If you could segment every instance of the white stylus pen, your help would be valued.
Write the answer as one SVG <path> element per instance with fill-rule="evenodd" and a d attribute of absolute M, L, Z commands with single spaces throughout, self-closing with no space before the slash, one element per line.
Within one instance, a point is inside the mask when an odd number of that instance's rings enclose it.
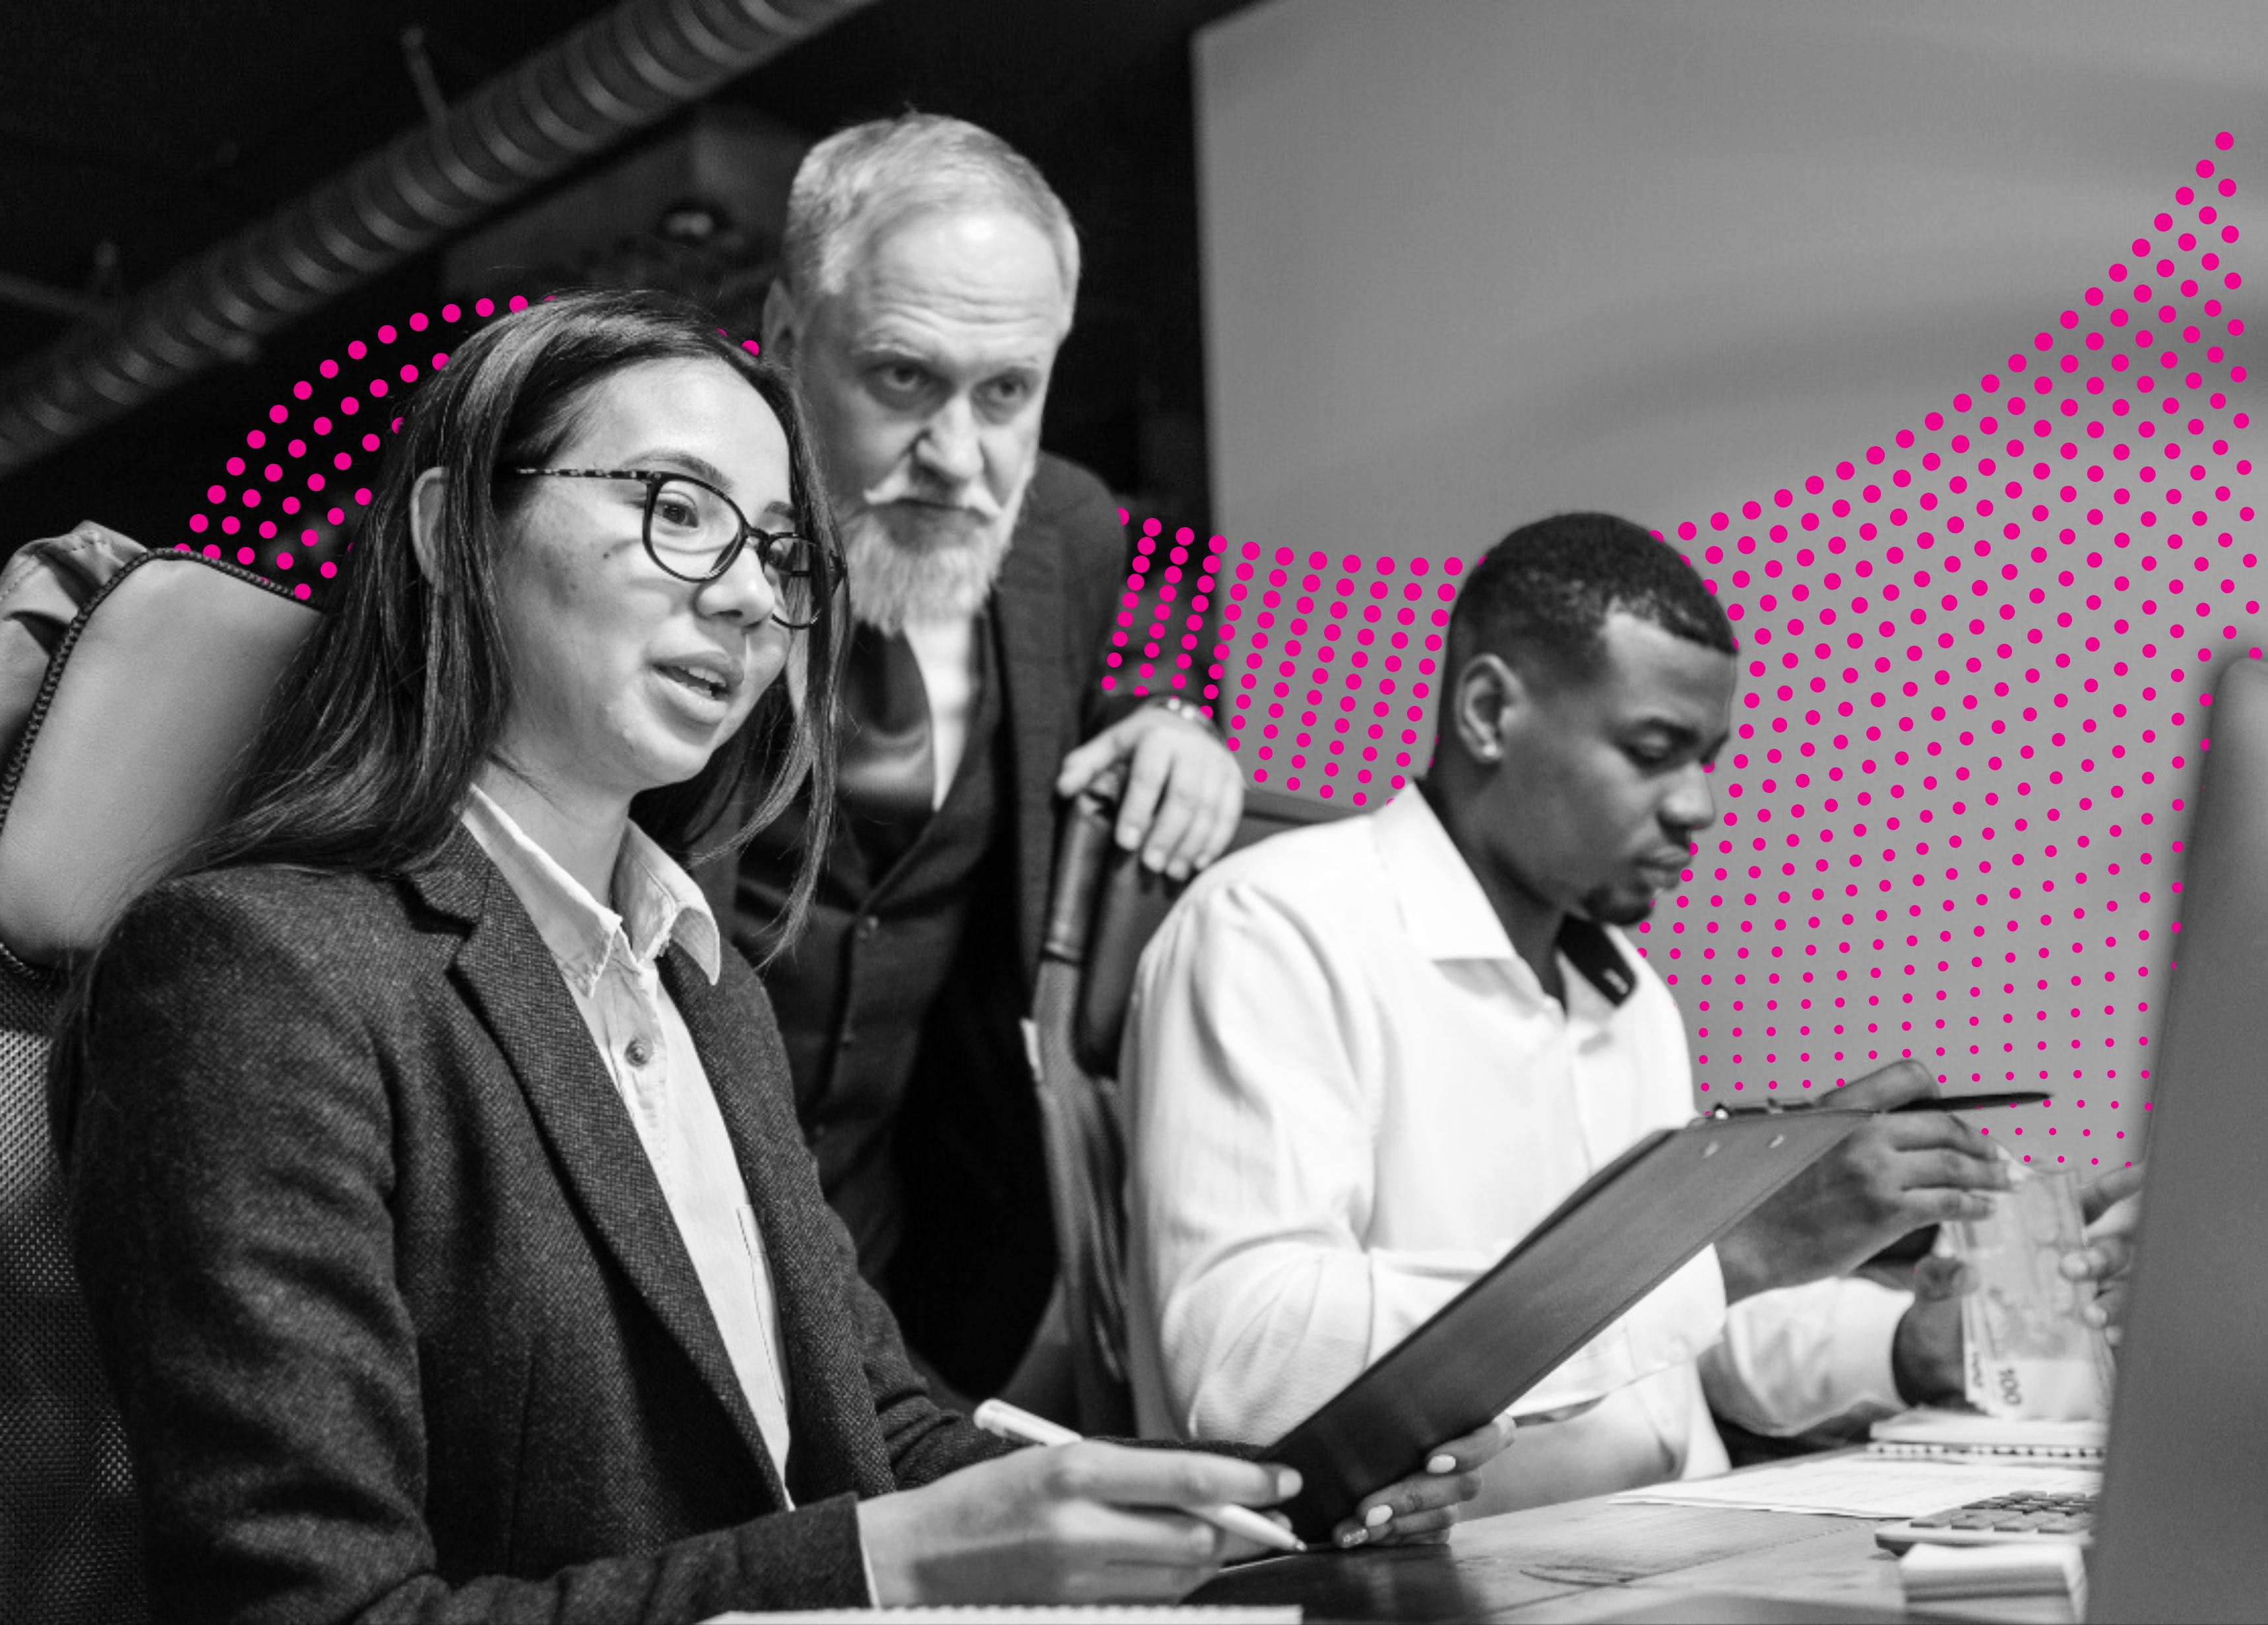
<path fill-rule="evenodd" d="M 1011 1440 L 1048 1447 L 1080 1442 L 1082 1435 L 996 1399 L 984 1400 L 976 1407 L 972 1421 L 980 1428 Z M 1197 1518 L 1284 1553 L 1303 1553 L 1307 1545 L 1286 1530 L 1248 1508 L 1233 1504 L 1211 1504 L 1181 1509 Z"/>

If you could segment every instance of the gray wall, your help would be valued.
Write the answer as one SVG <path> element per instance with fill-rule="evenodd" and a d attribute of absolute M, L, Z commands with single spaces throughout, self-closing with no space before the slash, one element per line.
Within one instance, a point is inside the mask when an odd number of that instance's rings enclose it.
<path fill-rule="evenodd" d="M 2250 222 L 2268 62 L 2268 9 L 2250 4 L 1978 6 L 1275 0 L 1204 30 L 1197 45 L 1214 501 L 1231 558 L 1258 554 L 1234 617 L 1226 697 L 1251 692 L 1238 748 L 1255 779 L 1374 806 L 1430 749 L 1430 635 L 1447 564 L 1545 512 L 1604 506 L 1677 536 L 1740 613 L 1753 675 L 1705 866 L 1641 940 L 1686 1007 L 1705 1096 L 1823 1086 L 1907 1051 L 1938 1063 L 1952 1088 L 2053 1086 L 2057 1106 L 1991 1119 L 2031 1156 L 2124 1162 L 2140 1119 L 2154 986 L 2161 986 L 2183 798 L 2197 767 L 2198 635 L 2218 649 L 2259 644 L 2258 476 L 2237 469 L 2261 452 L 2257 256 L 2216 233 Z M 2050 365 L 2052 434 L 2010 455 L 2007 392 L 1979 388 L 2015 354 Z M 2129 387 L 2169 343 L 2200 380 L 2164 437 L 2132 432 L 2160 402 Z M 1385 612 L 1361 654 L 1325 636 L 1339 583 Z M 2205 553 L 2209 624 L 2156 587 Z M 2117 262 L 2159 285 L 2146 307 L 2105 273 Z M 2202 279 L 2169 326 L 2154 314 L 2183 278 Z"/>

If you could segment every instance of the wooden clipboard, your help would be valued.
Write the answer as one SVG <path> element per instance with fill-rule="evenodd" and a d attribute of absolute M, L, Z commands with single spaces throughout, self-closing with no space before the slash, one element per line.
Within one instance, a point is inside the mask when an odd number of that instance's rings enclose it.
<path fill-rule="evenodd" d="M 1304 1480 L 1300 1495 L 1283 1507 L 1303 1540 L 1322 1541 L 1365 1495 L 1419 1471 L 1429 1451 L 1498 1415 L 1708 1245 L 1868 1120 L 1865 1112 L 1822 1109 L 1704 1120 L 1645 1136 L 1576 1190 L 1488 1272 L 1263 1454 L 1263 1459 L 1295 1466 Z"/>

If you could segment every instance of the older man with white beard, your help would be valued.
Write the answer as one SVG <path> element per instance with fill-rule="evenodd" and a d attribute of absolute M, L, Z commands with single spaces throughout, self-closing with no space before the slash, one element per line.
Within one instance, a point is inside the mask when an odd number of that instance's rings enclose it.
<path fill-rule="evenodd" d="M 1241 776 L 1195 706 L 1105 694 L 1101 683 L 1130 551 L 1116 507 L 1094 476 L 1038 447 L 1053 360 L 1071 323 L 1080 255 L 1069 215 L 1034 166 L 994 136 L 958 120 L 910 114 L 846 129 L 813 149 L 792 187 L 782 273 L 764 311 L 763 349 L 792 368 L 805 395 L 845 545 L 855 626 L 846 673 L 837 831 L 809 930 L 795 950 L 766 971 L 825 1191 L 856 1238 L 862 1271 L 888 1296 L 915 1352 L 961 1395 L 995 1392 L 1011 1374 L 1044 1308 L 1056 1267 L 1035 1102 L 1020 1027 L 1038 964 L 1057 800 L 1125 764 L 1119 841 L 1154 868 L 1184 878 L 1226 847 L 1241 809 Z M 757 957 L 793 873 L 802 820 L 787 817 L 742 857 L 734 907 L 736 942 Z"/>

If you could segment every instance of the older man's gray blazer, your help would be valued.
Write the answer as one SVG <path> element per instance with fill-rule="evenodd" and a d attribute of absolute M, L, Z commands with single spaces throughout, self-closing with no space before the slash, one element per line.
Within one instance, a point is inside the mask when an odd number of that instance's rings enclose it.
<path fill-rule="evenodd" d="M 135 905 L 101 961 L 85 1062 L 61 1093 L 77 1257 L 140 1480 L 151 1595 L 161 1617 L 203 1620 L 693 1620 L 723 1609 L 857 1605 L 866 1601 L 853 1499 L 926 1481 L 1006 1448 L 931 1403 L 821 1193 L 797 1128 L 782 1048 L 764 993 L 735 954 L 714 987 L 673 947 L 662 967 L 723 1108 L 774 1270 L 792 1401 L 791 1510 L 634 1128 L 547 949 L 502 875 L 462 833 L 430 869 L 399 878 L 254 866 L 165 883 Z"/>

